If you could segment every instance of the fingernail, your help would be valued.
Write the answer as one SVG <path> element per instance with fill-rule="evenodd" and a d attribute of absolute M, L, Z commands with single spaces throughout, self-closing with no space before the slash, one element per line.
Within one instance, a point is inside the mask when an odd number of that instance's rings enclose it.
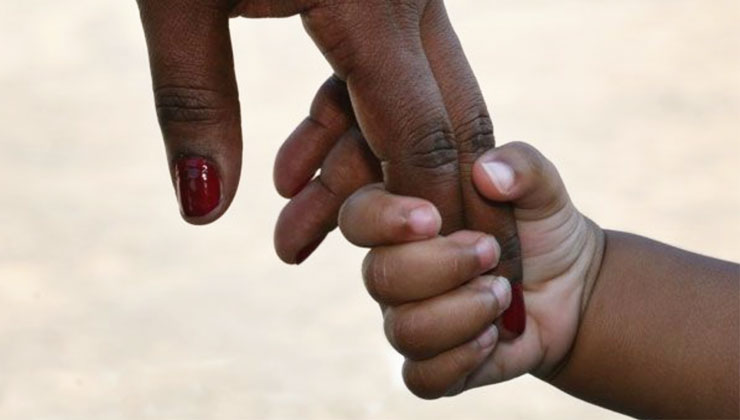
<path fill-rule="evenodd" d="M 221 198 L 221 182 L 218 170 L 214 164 L 201 157 L 182 157 L 175 164 L 175 181 L 178 199 L 182 214 L 188 217 L 199 217 L 207 215 L 219 205 Z"/>
<path fill-rule="evenodd" d="M 511 290 L 511 286 L 509 282 L 506 278 L 498 276 L 494 279 L 492 285 L 492 291 L 498 302 L 500 310 L 502 311 L 508 308 L 511 303 L 512 295 Z"/>
<path fill-rule="evenodd" d="M 299 252 L 296 256 L 296 260 L 295 264 L 298 265 L 302 264 L 319 246 L 323 241 L 326 237 L 323 237 L 308 245 Z"/>
<path fill-rule="evenodd" d="M 477 241 L 475 245 L 475 250 L 481 265 L 482 269 L 487 270 L 491 269 L 497 265 L 498 261 L 497 257 L 499 253 L 499 245 L 493 236 L 484 236 Z"/>
<path fill-rule="evenodd" d="M 495 325 L 491 325 L 491 326 L 487 328 L 485 332 L 484 332 L 475 339 L 477 343 L 481 349 L 485 349 L 489 348 L 493 346 L 497 340 L 498 336 L 498 330 Z"/>
<path fill-rule="evenodd" d="M 423 206 L 414 209 L 409 212 L 407 222 L 412 232 L 418 235 L 428 236 L 435 235 L 438 229 L 437 217 L 433 210 L 427 206 Z"/>
<path fill-rule="evenodd" d="M 501 193 L 508 193 L 514 184 L 515 174 L 513 170 L 510 166 L 498 161 L 483 163 L 483 167 L 491 181 Z"/>
<path fill-rule="evenodd" d="M 502 314 L 502 324 L 505 329 L 513 333 L 517 336 L 521 335 L 524 331 L 526 326 L 526 314 L 523 296 L 522 284 L 518 283 L 511 284 L 511 302 L 508 309 Z"/>

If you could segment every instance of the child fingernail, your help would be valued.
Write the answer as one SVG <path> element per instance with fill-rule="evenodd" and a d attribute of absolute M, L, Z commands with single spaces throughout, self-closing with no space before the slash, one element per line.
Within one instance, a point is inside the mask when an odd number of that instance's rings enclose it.
<path fill-rule="evenodd" d="M 214 164 L 201 157 L 182 157 L 175 163 L 175 177 L 176 191 L 182 214 L 187 217 L 201 217 L 207 215 L 219 205 L 221 198 L 221 182 L 218 170 Z"/>
<path fill-rule="evenodd" d="M 477 241 L 475 245 L 475 250 L 481 266 L 485 270 L 491 269 L 497 265 L 500 251 L 499 245 L 495 238 L 491 236 L 484 236 Z"/>
<path fill-rule="evenodd" d="M 509 282 L 506 278 L 498 276 L 494 279 L 492 285 L 492 291 L 498 302 L 500 311 L 503 311 L 507 309 L 511 303 L 512 296 L 511 291 L 511 286 Z"/>
<path fill-rule="evenodd" d="M 494 325 L 489 326 L 485 331 L 475 339 L 477 343 L 481 349 L 487 349 L 491 347 L 496 343 L 498 336 L 498 328 Z"/>
<path fill-rule="evenodd" d="M 435 235 L 438 231 L 438 221 L 435 212 L 427 206 L 423 206 L 414 209 L 409 212 L 407 222 L 412 232 L 419 235 L 428 236 Z"/>
<path fill-rule="evenodd" d="M 509 192 L 514 185 L 515 175 L 514 170 L 508 165 L 504 163 L 496 161 L 491 162 L 487 162 L 482 165 L 486 173 L 491 181 L 501 193 L 505 194 Z"/>

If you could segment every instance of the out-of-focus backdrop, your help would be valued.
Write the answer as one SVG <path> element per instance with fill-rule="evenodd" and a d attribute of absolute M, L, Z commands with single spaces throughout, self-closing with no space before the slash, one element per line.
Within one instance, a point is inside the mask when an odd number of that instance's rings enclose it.
<path fill-rule="evenodd" d="M 229 214 L 212 226 L 197 228 L 181 222 L 169 180 L 152 101 L 145 46 L 134 1 L 69 1 L 0 1 L 0 323 L 0 419 L 573 419 L 617 419 L 619 415 L 585 404 L 531 377 L 434 402 L 420 401 L 405 390 L 400 379 L 400 361 L 384 340 L 378 309 L 365 293 L 358 274 L 363 251 L 349 246 L 335 233 L 302 268 L 280 264 L 272 249 L 272 227 L 283 203 L 271 186 L 271 161 L 282 140 L 305 115 L 314 91 L 330 72 L 297 20 L 232 21 L 246 145 L 242 186 Z M 740 122 L 740 4 L 736 0 L 510 1 L 448 1 L 450 13 L 494 113 L 499 140 L 530 140 L 558 165 L 578 207 L 603 226 L 637 232 L 704 254 L 740 260 Z"/>

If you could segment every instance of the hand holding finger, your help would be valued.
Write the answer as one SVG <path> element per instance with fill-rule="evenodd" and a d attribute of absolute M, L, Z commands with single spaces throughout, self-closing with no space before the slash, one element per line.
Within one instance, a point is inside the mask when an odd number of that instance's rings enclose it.
<path fill-rule="evenodd" d="M 426 399 L 433 399 L 445 396 L 455 395 L 465 390 L 469 375 L 475 372 L 497 346 L 499 333 L 497 327 L 489 324 L 476 338 L 453 349 L 426 360 L 418 361 L 407 359 L 404 364 L 402 373 L 405 384 L 418 397 Z"/>
<path fill-rule="evenodd" d="M 452 349 L 472 339 L 495 320 L 509 305 L 511 298 L 511 290 L 508 280 L 501 277 L 483 276 L 447 293 L 422 301 L 387 307 L 384 312 L 384 322 L 386 335 L 391 344 L 402 354 L 412 360 L 425 360 Z"/>
<path fill-rule="evenodd" d="M 358 246 L 370 247 L 410 242 L 435 237 L 440 231 L 442 222 L 439 213 L 433 205 L 427 201 L 419 198 L 398 196 L 388 193 L 381 184 L 372 184 L 361 189 L 354 193 L 343 205 L 339 215 L 339 226 L 347 240 Z"/>
<path fill-rule="evenodd" d="M 363 277 L 366 287 L 373 298 L 381 304 L 396 304 L 422 300 L 445 293 L 492 269 L 497 264 L 500 250 L 494 238 L 481 233 L 466 231 L 459 231 L 447 237 L 439 237 L 424 241 L 386 247 L 375 248 L 369 252 L 363 263 Z"/>
<path fill-rule="evenodd" d="M 564 207 L 570 200 L 562 180 L 554 165 L 548 160 L 536 149 L 528 144 L 520 142 L 512 142 L 487 152 L 478 159 L 473 168 L 473 180 L 476 188 L 486 198 L 501 202 L 514 202 L 518 220 L 540 220 L 548 217 Z"/>

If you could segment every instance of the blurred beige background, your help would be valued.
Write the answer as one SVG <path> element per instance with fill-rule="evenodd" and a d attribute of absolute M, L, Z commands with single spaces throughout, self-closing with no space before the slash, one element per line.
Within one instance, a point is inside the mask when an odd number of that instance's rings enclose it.
<path fill-rule="evenodd" d="M 242 99 L 246 152 L 242 188 L 229 214 L 217 224 L 203 228 L 190 227 L 179 219 L 153 109 L 144 43 L 134 1 L 75 0 L 0 1 L 0 350 L 0 419 L 572 419 L 615 419 L 621 416 L 580 402 L 529 376 L 450 399 L 426 403 L 411 396 L 400 382 L 399 362 L 382 335 L 379 312 L 364 292 L 358 273 L 363 251 L 349 246 L 335 233 L 307 264 L 298 268 L 282 265 L 272 252 L 272 226 L 284 201 L 271 189 L 271 161 L 282 140 L 304 116 L 313 93 L 330 72 L 296 20 L 232 22 Z M 736 0 L 693 0 L 553 1 L 449 0 L 450 11 L 494 114 L 499 140 L 529 139 L 558 165 L 578 206 L 603 226 L 637 232 L 696 251 L 728 259 L 740 260 L 740 122 L 740 6 Z"/>

